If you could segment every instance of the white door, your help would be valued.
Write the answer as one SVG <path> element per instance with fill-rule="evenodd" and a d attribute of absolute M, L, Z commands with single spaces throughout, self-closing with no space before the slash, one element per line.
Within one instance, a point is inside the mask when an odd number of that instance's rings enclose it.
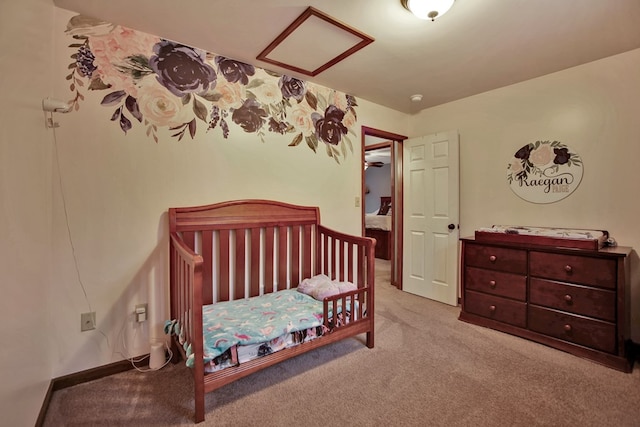
<path fill-rule="evenodd" d="M 451 305 L 458 305 L 458 290 L 459 188 L 459 141 L 457 131 L 450 131 L 403 141 L 404 223 L 403 290 Z"/>

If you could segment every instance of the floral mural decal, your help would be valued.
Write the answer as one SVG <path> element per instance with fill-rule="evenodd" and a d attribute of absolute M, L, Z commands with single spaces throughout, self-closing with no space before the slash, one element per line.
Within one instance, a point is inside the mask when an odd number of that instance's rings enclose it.
<path fill-rule="evenodd" d="M 507 167 L 507 182 L 515 193 L 524 199 L 536 203 L 548 203 L 560 200 L 566 197 L 576 189 L 582 178 L 582 161 L 579 155 L 572 151 L 565 145 L 558 141 L 550 141 L 546 140 L 528 144 L 517 150 Z"/>
<path fill-rule="evenodd" d="M 353 129 L 357 120 L 356 110 L 357 100 L 352 96 L 292 77 L 278 74 L 232 59 L 109 23 L 78 15 L 70 19 L 65 32 L 75 40 L 68 46 L 74 50 L 67 77 L 74 96 L 70 101 L 74 110 L 78 110 L 87 90 L 105 92 L 100 105 L 114 109 L 111 118 L 125 134 L 135 126 L 145 126 L 147 135 L 157 143 L 160 130 L 167 129 L 171 136 L 179 141 L 186 135 L 193 139 L 198 132 L 218 131 L 226 140 L 233 130 L 254 134 L 264 143 L 267 132 L 291 136 L 289 146 L 298 146 L 303 142 L 316 153 L 323 144 L 327 154 L 339 163 L 354 148 L 349 135 L 355 136 Z"/>

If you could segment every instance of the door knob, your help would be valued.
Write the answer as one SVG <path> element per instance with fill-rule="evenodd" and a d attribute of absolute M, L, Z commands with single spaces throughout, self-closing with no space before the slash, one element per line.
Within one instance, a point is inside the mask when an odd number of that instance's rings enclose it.
<path fill-rule="evenodd" d="M 455 225 L 452 223 L 448 225 L 448 229 L 450 230 L 454 230 L 455 229 Z"/>

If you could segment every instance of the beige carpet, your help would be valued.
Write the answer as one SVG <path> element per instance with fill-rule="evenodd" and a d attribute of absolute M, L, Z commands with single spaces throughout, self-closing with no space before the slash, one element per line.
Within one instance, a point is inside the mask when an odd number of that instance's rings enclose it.
<path fill-rule="evenodd" d="M 388 262 L 379 261 L 377 266 L 376 347 L 367 349 L 363 338 L 351 339 L 316 350 L 245 378 L 207 395 L 205 426 L 315 426 L 338 425 L 367 426 L 640 426 L 640 370 L 637 366 L 632 374 L 625 374 L 544 346 L 456 320 L 460 309 L 398 291 L 389 284 Z M 118 426 L 191 425 L 193 418 L 192 378 L 188 369 L 182 363 L 149 373 L 131 371 L 55 392 L 45 422 L 45 426 L 77 426 L 100 425 Z"/>

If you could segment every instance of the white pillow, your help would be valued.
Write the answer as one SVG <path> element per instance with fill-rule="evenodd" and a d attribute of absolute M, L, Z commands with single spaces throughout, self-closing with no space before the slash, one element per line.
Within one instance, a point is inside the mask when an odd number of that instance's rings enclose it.
<path fill-rule="evenodd" d="M 298 291 L 311 296 L 316 299 L 321 301 L 325 298 L 354 290 L 358 290 L 355 284 L 348 282 L 343 282 L 331 281 L 328 276 L 321 274 L 308 279 L 304 279 L 298 286 Z"/>

